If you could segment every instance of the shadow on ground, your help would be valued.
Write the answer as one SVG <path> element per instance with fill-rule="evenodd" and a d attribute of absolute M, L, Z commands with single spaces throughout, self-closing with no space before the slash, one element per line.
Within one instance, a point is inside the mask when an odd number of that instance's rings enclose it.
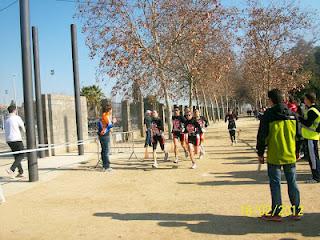
<path fill-rule="evenodd" d="M 266 171 L 256 172 L 258 171 L 232 171 L 234 172 L 218 173 L 209 173 L 216 178 L 228 178 L 228 179 L 232 178 L 234 180 L 217 180 L 201 182 L 178 182 L 178 184 L 187 185 L 211 186 L 228 186 L 241 185 L 264 184 L 269 184 L 269 180 Z M 309 172 L 302 171 L 298 171 L 297 174 L 297 181 L 301 183 L 303 183 L 305 180 L 310 179 L 311 175 Z M 282 172 L 282 184 L 286 184 L 286 182 L 284 174 Z"/>
<path fill-rule="evenodd" d="M 192 232 L 206 234 L 229 235 L 263 234 L 273 234 L 296 233 L 306 237 L 320 237 L 320 228 L 316 226 L 320 217 L 320 213 L 306 213 L 301 222 L 295 222 L 288 218 L 285 219 L 282 223 L 262 222 L 262 220 L 257 218 L 241 216 L 232 216 L 208 214 L 183 214 L 161 213 L 126 213 L 124 214 L 108 212 L 101 212 L 93 214 L 97 217 L 104 217 L 122 221 L 157 221 L 159 226 L 163 227 L 178 228 L 186 228 Z"/>

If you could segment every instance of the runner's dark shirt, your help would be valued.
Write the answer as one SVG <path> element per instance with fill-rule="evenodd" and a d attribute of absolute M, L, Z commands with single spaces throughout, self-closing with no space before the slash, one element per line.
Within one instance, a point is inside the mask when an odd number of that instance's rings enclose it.
<path fill-rule="evenodd" d="M 183 128 L 184 128 L 184 124 L 186 121 L 185 117 L 181 116 L 173 116 L 172 119 L 173 125 L 173 129 L 172 131 L 173 133 L 178 132 L 182 132 Z"/>
<path fill-rule="evenodd" d="M 151 127 L 152 133 L 155 135 L 160 135 L 162 131 L 164 131 L 163 121 L 159 118 L 153 118 L 152 120 Z"/>
<path fill-rule="evenodd" d="M 188 133 L 189 136 L 195 136 L 197 134 L 201 133 L 202 131 L 201 132 L 201 127 L 197 121 L 193 117 L 191 120 L 187 120 L 185 123 L 185 133 Z"/>

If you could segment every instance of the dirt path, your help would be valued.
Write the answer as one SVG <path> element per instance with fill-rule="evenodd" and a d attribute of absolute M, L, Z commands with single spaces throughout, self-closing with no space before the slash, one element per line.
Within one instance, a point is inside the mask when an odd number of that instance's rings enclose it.
<path fill-rule="evenodd" d="M 316 239 L 320 239 L 320 185 L 307 185 L 302 182 L 309 176 L 309 166 L 304 162 L 298 163 L 298 178 L 302 201 L 305 211 L 305 218 L 300 222 L 293 222 L 288 219 L 281 223 L 265 223 L 257 219 L 259 212 L 258 206 L 271 204 L 265 165 L 262 172 L 258 173 L 256 155 L 253 149 L 255 145 L 255 137 L 258 123 L 252 119 L 240 119 L 238 124 L 241 131 L 238 145 L 231 148 L 225 124 L 219 123 L 210 128 L 206 138 L 206 159 L 198 160 L 198 169 L 194 170 L 189 169 L 191 165 L 189 161 L 182 161 L 176 169 L 172 163 L 160 162 L 160 169 L 152 170 L 150 161 L 129 161 L 124 157 L 117 159 L 113 156 L 114 173 L 105 173 L 94 171 L 90 168 L 95 162 L 73 169 L 58 169 L 65 172 L 54 180 L 41 184 L 27 191 L 10 197 L 7 203 L 0 206 L 0 240 L 71 239 L 166 239 Z M 284 205 L 288 205 L 287 186 L 283 184 L 282 193 Z M 244 212 L 251 207 L 252 213 Z"/>

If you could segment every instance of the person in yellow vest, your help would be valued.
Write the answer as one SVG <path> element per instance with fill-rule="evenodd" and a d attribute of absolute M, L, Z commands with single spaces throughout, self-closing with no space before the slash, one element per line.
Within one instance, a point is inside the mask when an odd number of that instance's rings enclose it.
<path fill-rule="evenodd" d="M 312 175 L 312 179 L 306 181 L 306 183 L 320 183 L 320 163 L 318 149 L 318 143 L 320 135 L 319 133 L 320 117 L 320 108 L 316 104 L 316 95 L 313 93 L 307 93 L 304 98 L 304 102 L 307 107 L 304 113 L 304 116 L 298 117 L 302 125 L 302 137 L 304 138 L 305 152 L 305 157 L 309 162 L 311 169 Z"/>

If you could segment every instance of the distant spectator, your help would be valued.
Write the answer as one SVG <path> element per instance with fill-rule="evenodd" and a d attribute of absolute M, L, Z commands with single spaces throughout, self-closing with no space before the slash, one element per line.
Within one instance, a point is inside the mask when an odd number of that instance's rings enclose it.
<path fill-rule="evenodd" d="M 148 146 L 152 146 L 151 132 L 152 116 L 152 112 L 151 110 L 147 110 L 145 114 L 144 123 L 144 125 L 146 136 L 144 148 L 145 148 L 145 158 L 149 158 L 148 153 Z"/>
<path fill-rule="evenodd" d="M 101 155 L 103 166 L 103 171 L 112 171 L 112 169 L 110 166 L 110 161 L 109 157 L 110 151 L 110 134 L 114 122 L 115 124 L 116 120 L 115 118 L 112 123 L 112 106 L 111 105 L 107 105 L 103 110 L 103 112 L 101 120 L 98 124 L 98 133 L 101 146 Z"/>
<path fill-rule="evenodd" d="M 289 99 L 287 105 L 289 109 L 290 110 L 295 113 L 298 111 L 298 106 L 293 97 L 294 96 L 289 96 Z"/>

